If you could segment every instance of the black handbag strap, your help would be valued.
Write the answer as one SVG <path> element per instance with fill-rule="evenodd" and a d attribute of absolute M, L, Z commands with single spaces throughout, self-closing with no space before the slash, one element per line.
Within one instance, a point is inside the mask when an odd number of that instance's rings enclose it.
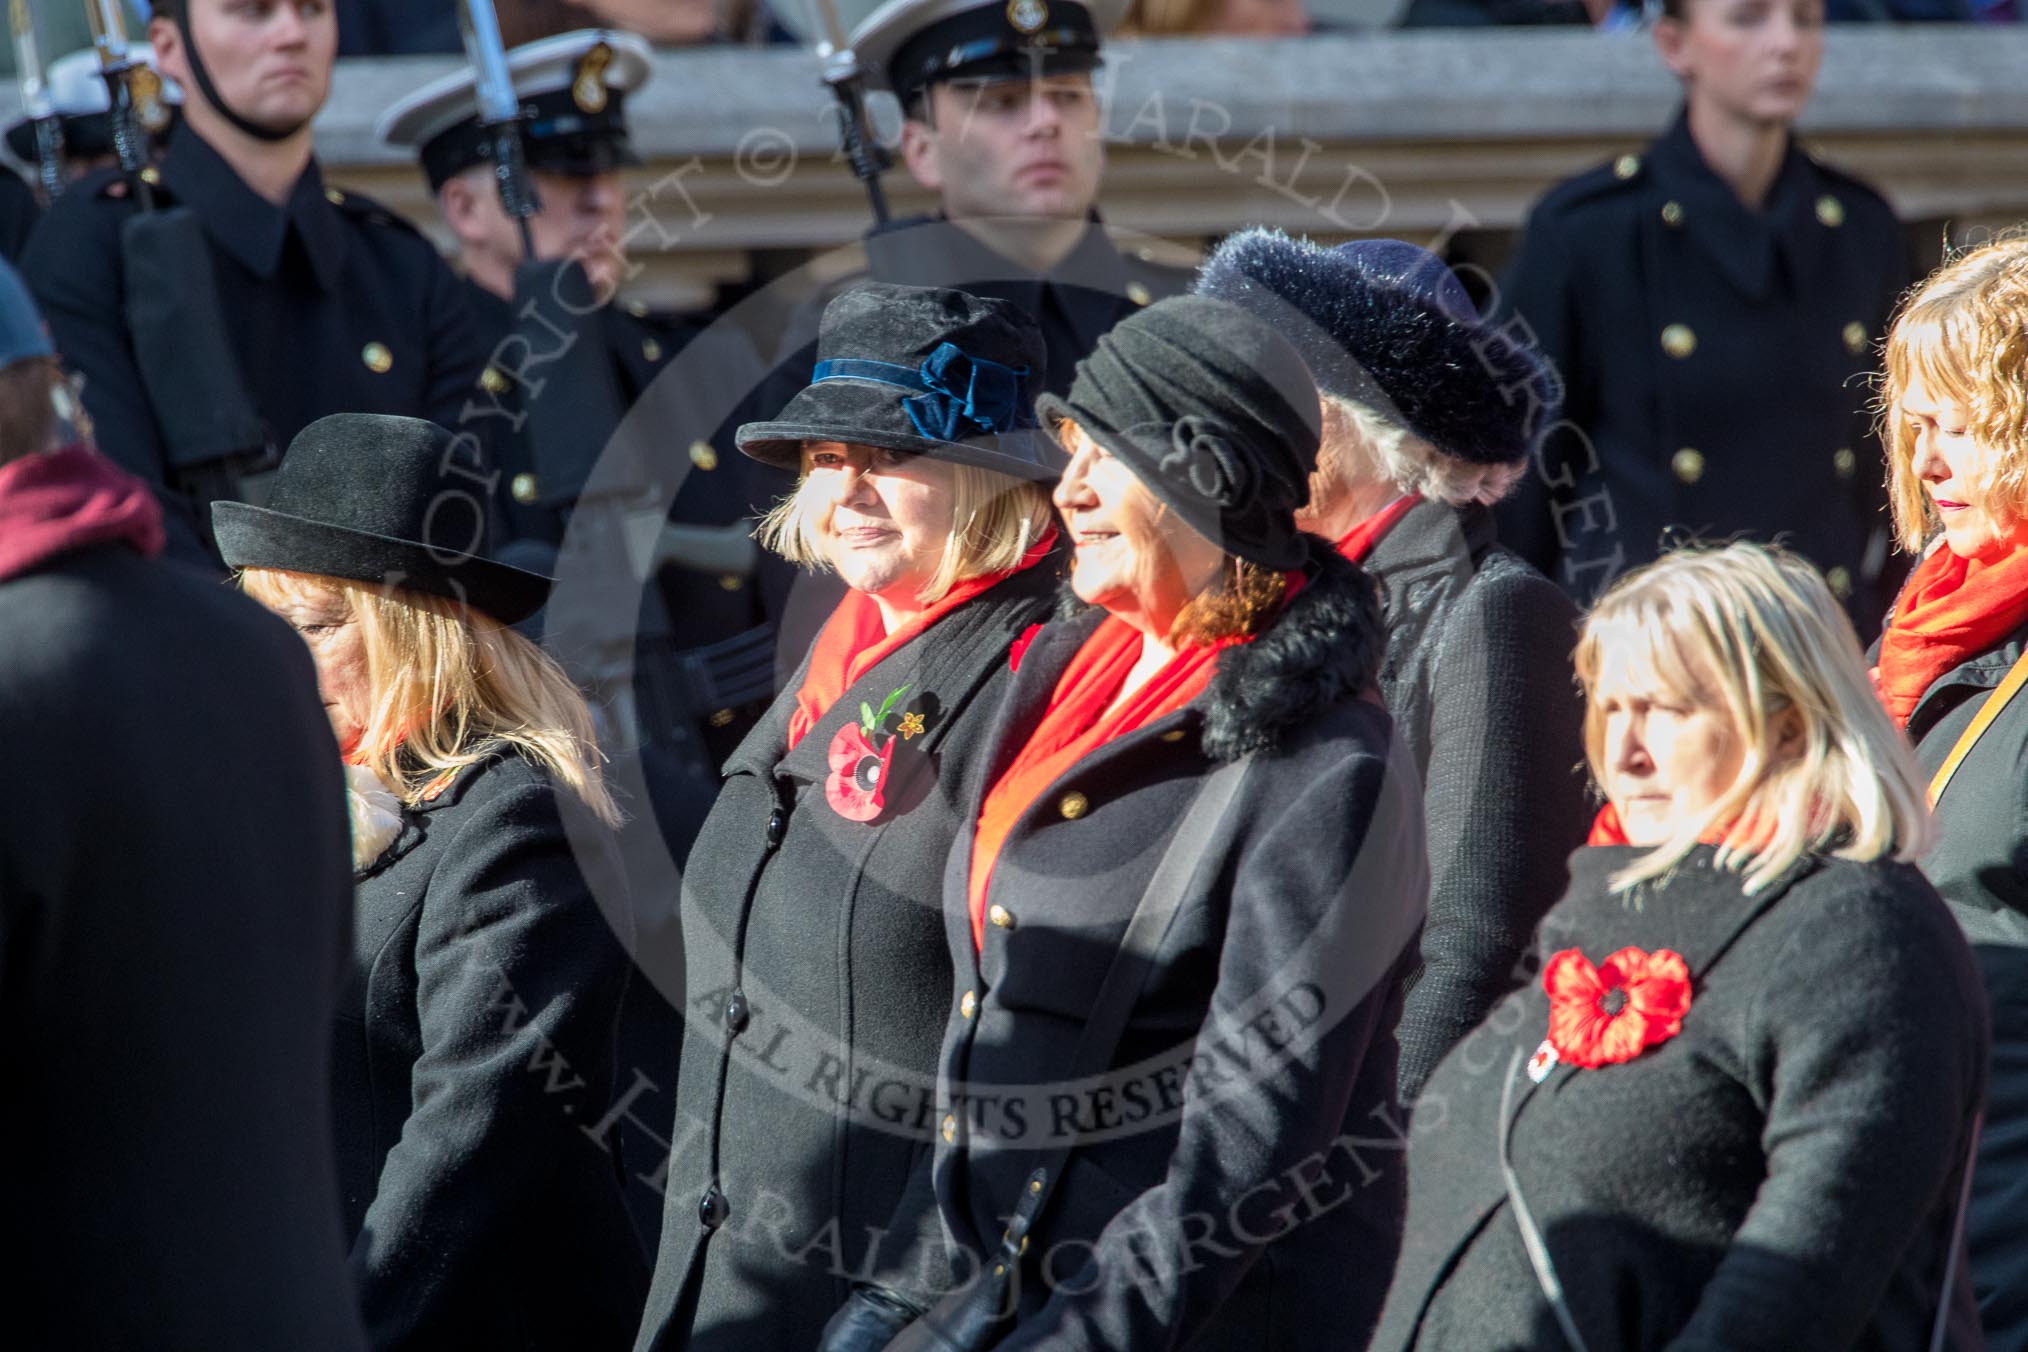
<path fill-rule="evenodd" d="M 1071 1062 L 1069 1077 L 1077 1080 L 1105 1072 L 1151 971 L 1156 967 L 1158 951 L 1187 893 L 1189 883 L 1219 837 L 1218 824 L 1237 797 L 1255 758 L 1249 756 L 1221 765 L 1207 777 L 1166 848 L 1130 920 L 1093 1003 Z M 1040 1154 L 1016 1204 L 994 1263 L 1012 1270 L 1077 1145 L 1075 1138 L 1056 1143 Z"/>
<path fill-rule="evenodd" d="M 1499 1162 L 1507 1196 L 1538 1283 L 1572 1352 L 1586 1352 L 1586 1347 L 1565 1297 L 1548 1247 L 1524 1198 L 1508 1150 L 1512 1126 L 1510 1107 L 1513 1090 L 1523 1051 L 1516 1047 L 1508 1067 L 1500 1111 Z M 1982 1111 L 1973 1117 L 1965 1169 L 1958 1191 L 1939 1296 L 1928 1346 L 1929 1352 L 1943 1352 L 1947 1339 L 1952 1290 L 1963 1242 L 1963 1232 L 1983 1116 Z"/>

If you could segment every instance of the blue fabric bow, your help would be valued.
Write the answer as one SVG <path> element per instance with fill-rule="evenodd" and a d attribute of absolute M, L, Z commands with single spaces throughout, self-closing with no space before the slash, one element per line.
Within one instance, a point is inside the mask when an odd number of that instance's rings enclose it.
<path fill-rule="evenodd" d="M 1023 386 L 1029 370 L 970 356 L 953 343 L 943 342 L 916 368 L 873 360 L 841 358 L 818 362 L 812 383 L 835 379 L 869 381 L 919 391 L 901 402 L 918 434 L 931 440 L 954 441 L 982 433 L 995 435 L 1036 426 L 1032 410 L 1023 398 Z"/>

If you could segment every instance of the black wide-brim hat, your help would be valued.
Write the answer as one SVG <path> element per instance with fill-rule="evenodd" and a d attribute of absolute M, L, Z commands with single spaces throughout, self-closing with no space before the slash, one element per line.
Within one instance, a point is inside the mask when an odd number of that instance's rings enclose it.
<path fill-rule="evenodd" d="M 468 605 L 510 625 L 540 610 L 550 591 L 550 578 L 494 561 L 485 551 L 491 514 L 471 438 L 460 438 L 433 422 L 391 415 L 333 414 L 309 425 L 291 443 L 275 476 L 268 506 L 216 501 L 211 508 L 215 540 L 225 563 L 234 569 L 269 568 L 419 591 Z"/>
<path fill-rule="evenodd" d="M 1331 249 L 1258 227 L 1229 236 L 1208 259 L 1194 290 L 1240 305 L 1267 320 L 1298 346 L 1323 392 L 1373 410 L 1451 457 L 1478 465 L 1518 465 L 1560 413 L 1561 383 L 1539 354 L 1482 317 L 1448 266 L 1436 254 L 1399 240 L 1360 240 Z"/>
<path fill-rule="evenodd" d="M 967 464 L 1025 480 L 1047 482 L 1059 477 L 1062 461 L 1053 441 L 1038 427 L 1033 400 L 1046 365 L 1044 341 L 1035 321 L 1009 302 L 950 289 L 868 283 L 843 293 L 828 303 L 820 322 L 813 383 L 792 397 L 773 420 L 742 425 L 735 436 L 739 449 L 753 459 L 793 471 L 799 469 L 802 446 L 810 442 L 858 444 Z"/>

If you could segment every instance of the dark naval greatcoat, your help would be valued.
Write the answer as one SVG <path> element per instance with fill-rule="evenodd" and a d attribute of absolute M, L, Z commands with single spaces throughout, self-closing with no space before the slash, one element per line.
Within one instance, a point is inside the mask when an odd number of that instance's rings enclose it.
<path fill-rule="evenodd" d="M 1908 280 L 1908 252 L 1892 210 L 1876 192 L 1791 145 L 1761 210 L 1750 210 L 1707 165 L 1682 118 L 1646 150 L 1560 184 L 1535 207 L 1499 299 L 1499 315 L 1526 321 L 1565 387 L 1564 421 L 1549 432 L 1532 471 L 1501 510 L 1500 538 L 1584 602 L 1624 570 L 1656 558 L 1666 533 L 1784 540 L 1823 570 L 1857 622 L 1870 630 L 1888 599 L 1877 586 L 1885 546 L 1884 461 L 1870 425 L 1868 375 L 1895 301 Z"/>
<path fill-rule="evenodd" d="M 366 198 L 326 186 L 314 159 L 279 207 L 257 194 L 203 138 L 184 124 L 174 132 L 158 167 L 145 170 L 158 206 L 186 205 L 200 217 L 231 353 L 272 446 L 285 447 L 309 422 L 336 412 L 374 412 L 425 418 L 456 429 L 484 363 L 478 331 L 457 279 L 428 239 L 404 220 Z M 164 502 L 171 554 L 216 567 L 188 495 L 180 485 L 129 332 L 122 227 L 141 210 L 127 181 L 114 171 L 102 171 L 75 184 L 43 215 L 21 259 L 21 268 L 67 364 L 87 378 L 83 398 L 106 454 L 154 487 Z"/>
<path fill-rule="evenodd" d="M 636 1346 L 642 1352 L 732 1352 L 815 1347 L 828 1318 L 848 1297 L 853 1281 L 878 1273 L 895 1286 L 921 1285 L 919 1276 L 884 1269 L 883 1231 L 905 1252 L 941 1254 L 932 1205 L 903 1193 L 933 1124 L 936 1057 L 953 986 L 938 887 L 994 710 L 1010 677 L 1009 644 L 1048 612 L 1057 570 L 1048 560 L 966 602 L 867 672 L 793 748 L 785 750 L 800 672 L 728 762 L 725 785 L 693 851 L 682 899 L 687 976 L 686 1041 L 680 1067 L 664 1223 L 651 1292 Z M 833 739 L 899 690 L 895 718 L 919 715 L 921 732 L 897 739 L 881 815 L 869 821 L 847 820 L 828 799 Z"/>

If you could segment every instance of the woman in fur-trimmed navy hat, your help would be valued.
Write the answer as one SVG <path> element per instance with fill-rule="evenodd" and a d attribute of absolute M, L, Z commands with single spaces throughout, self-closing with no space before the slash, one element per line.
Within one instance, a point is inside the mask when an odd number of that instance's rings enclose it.
<path fill-rule="evenodd" d="M 1423 772 L 1433 887 L 1423 944 L 1424 972 L 1408 997 L 1400 1026 L 1403 1094 L 1411 1100 L 1431 1066 L 1501 995 L 1538 919 L 1562 892 L 1567 855 L 1583 841 L 1589 811 L 1581 778 L 1580 710 L 1568 658 L 1575 635 L 1576 609 L 1553 584 L 1496 542 L 1491 506 L 1527 472 L 1533 443 L 1557 416 L 1556 379 L 1532 352 L 1481 320 L 1462 286 L 1436 255 L 1397 240 L 1362 241 L 1329 249 L 1267 229 L 1229 237 L 1206 264 L 1197 291 L 1237 303 L 1267 319 L 1302 351 L 1321 388 L 1324 433 L 1301 524 L 1365 566 L 1382 588 L 1387 636 L 1380 681 L 1384 698 Z"/>

